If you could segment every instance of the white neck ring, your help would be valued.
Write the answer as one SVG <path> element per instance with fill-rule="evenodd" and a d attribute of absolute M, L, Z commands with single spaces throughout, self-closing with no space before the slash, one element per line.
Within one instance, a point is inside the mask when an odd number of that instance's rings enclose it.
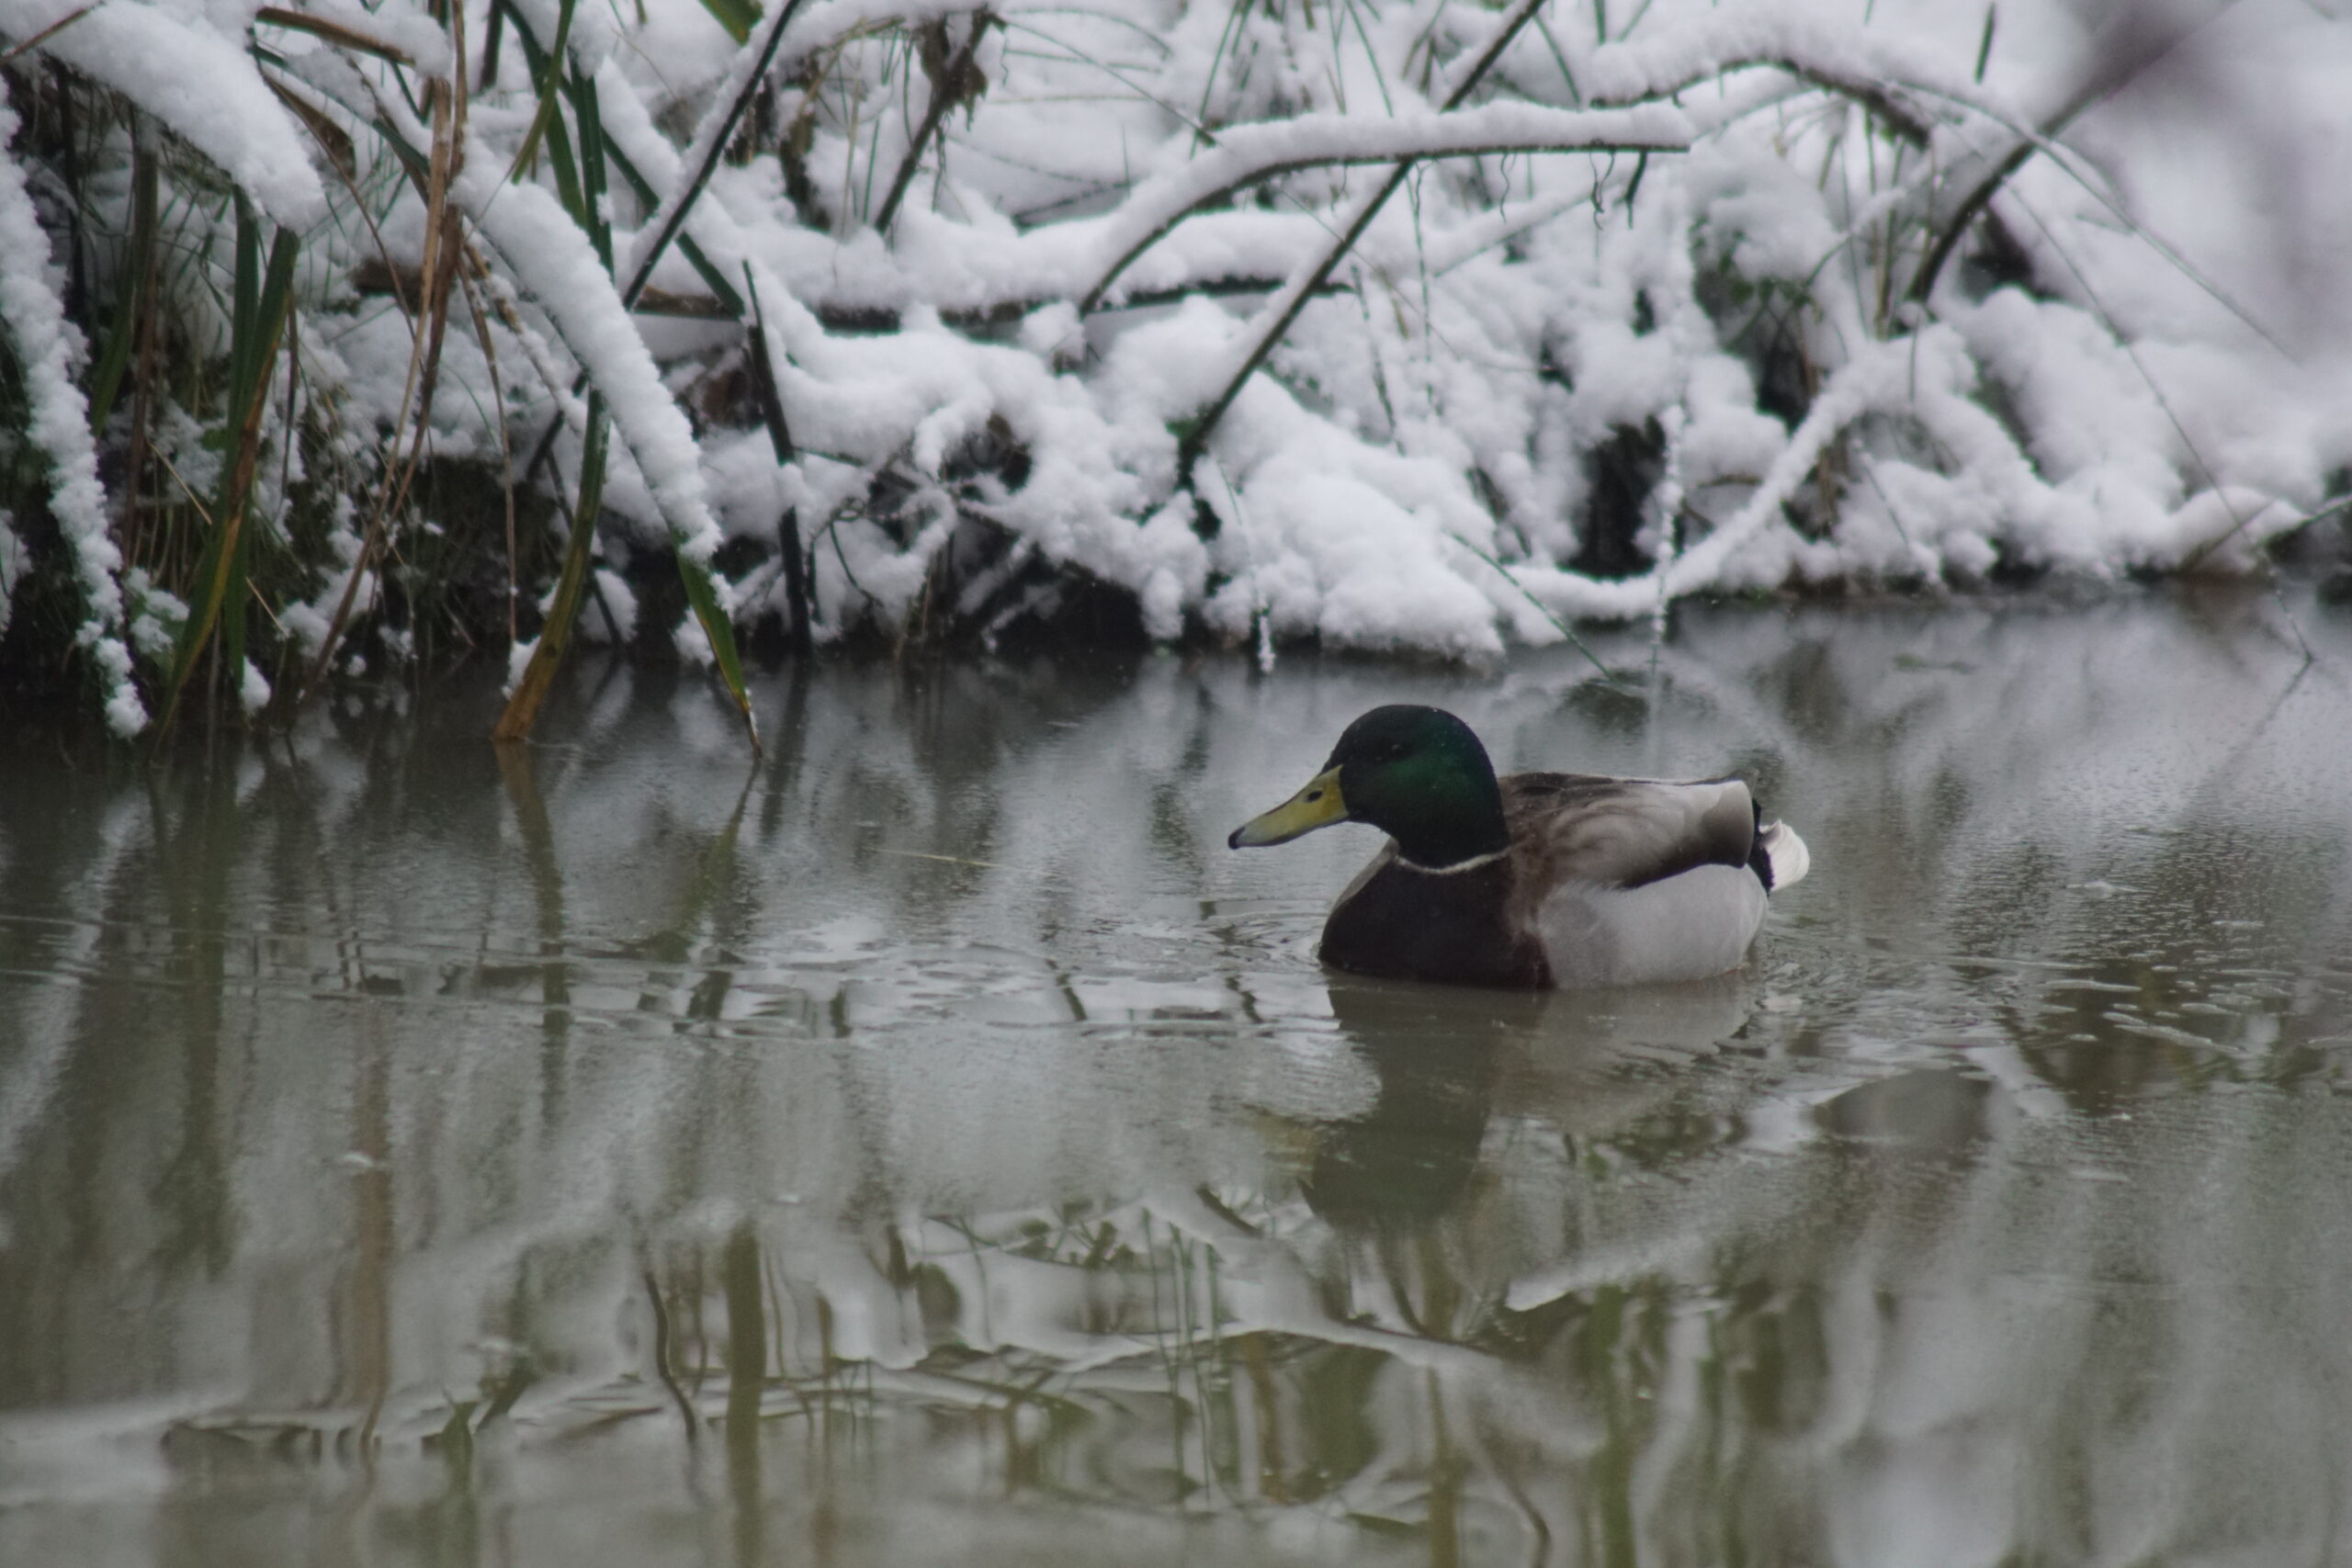
<path fill-rule="evenodd" d="M 1397 862 L 1412 870 L 1427 874 L 1442 875 L 1461 874 L 1486 866 L 1504 858 L 1510 851 L 1506 848 L 1442 866 L 1426 865 L 1407 857 L 1400 850 L 1396 856 Z"/>

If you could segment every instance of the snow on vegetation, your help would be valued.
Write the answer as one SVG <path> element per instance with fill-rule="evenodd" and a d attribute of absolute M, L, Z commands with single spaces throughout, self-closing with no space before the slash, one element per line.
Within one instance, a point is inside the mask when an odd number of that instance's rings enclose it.
<path fill-rule="evenodd" d="M 45 483 L 0 494 L 0 578 L 18 598 L 44 570 L 74 584 L 110 718 L 134 730 L 159 693 L 173 639 L 132 626 L 124 595 L 184 619 L 204 528 L 176 459 L 232 447 L 210 371 L 233 288 L 232 194 L 301 241 L 290 354 L 260 419 L 252 592 L 244 703 L 306 688 L 306 662 L 535 637 L 553 587 L 597 391 L 613 433 L 581 633 L 711 654 L 675 590 L 678 553 L 707 567 L 739 632 L 979 640 L 1035 628 L 1276 647 L 1289 639 L 1481 658 L 1704 592 L 2263 569 L 2277 539 L 2330 527 L 2352 481 L 2352 195 L 2332 175 L 2352 127 L 2352 29 L 2294 0 L 2202 6 L 1660 0 L 1646 6 L 1363 0 L 770 0 L 420 6 L 404 0 L 296 0 L 283 6 L 0 0 L 0 51 L 22 126 L 0 110 L 0 271 L 8 326 L 4 436 L 41 455 Z M 152 153 L 169 244 L 141 251 L 135 166 Z M 105 427 L 87 426 L 102 346 L 121 330 Z"/>
<path fill-rule="evenodd" d="M 0 313 L 17 354 L 26 412 L 23 429 L 52 473 L 49 503 L 87 615 L 77 641 L 86 649 L 102 682 L 104 711 L 110 728 L 126 737 L 144 728 L 149 716 L 130 680 L 132 659 L 125 639 L 125 604 L 119 574 L 122 558 L 111 537 L 85 400 L 70 371 L 79 336 L 67 321 L 49 268 L 49 241 L 39 222 L 22 168 L 0 157 Z M 13 537 L 0 557 L 0 581 L 12 588 L 22 574 L 21 550 Z M 0 148 L 13 140 L 18 122 L 0 81 Z"/>

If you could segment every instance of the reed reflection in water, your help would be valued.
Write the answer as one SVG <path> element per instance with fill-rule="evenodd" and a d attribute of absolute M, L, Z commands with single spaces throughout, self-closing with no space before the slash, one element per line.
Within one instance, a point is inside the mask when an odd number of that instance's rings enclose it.
<path fill-rule="evenodd" d="M 754 768 L 707 693 L 616 667 L 582 683 L 529 752 L 489 749 L 486 687 L 323 714 L 293 739 L 140 766 L 43 737 L 0 760 L 0 1561 L 203 1563 L 1147 1562 L 1644 1563 L 2333 1560 L 2348 1483 L 2351 1115 L 2342 1093 L 2352 1022 L 2352 626 L 2300 605 L 2307 668 L 2274 600 L 2256 594 L 2090 606 L 1687 613 L 1665 647 L 1614 643 L 1615 686 L 1565 657 L 1483 675 L 1295 660 L 1264 680 L 1232 660 L 779 674 L 761 693 L 771 755 Z M 1522 998 L 1341 979 L 1311 962 L 1322 907 L 1374 845 L 1350 830 L 1237 857 L 1222 835 L 1306 774 L 1356 711 L 1392 699 L 1442 701 L 1479 727 L 1504 762 L 1670 775 L 1745 770 L 1816 851 L 1747 970 L 1703 987 Z"/>

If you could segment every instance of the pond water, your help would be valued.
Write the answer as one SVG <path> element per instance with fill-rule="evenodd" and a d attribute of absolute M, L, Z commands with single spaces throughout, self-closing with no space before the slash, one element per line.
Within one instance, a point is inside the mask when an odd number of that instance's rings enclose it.
<path fill-rule="evenodd" d="M 526 752 L 495 753 L 483 680 L 312 715 L 290 739 L 197 747 L 151 766 L 50 734 L 0 747 L 0 1561 L 19 1564 L 1928 1563 L 2337 1561 L 2352 1539 L 2352 616 L 2258 591 L 2101 601 L 1686 610 L 1660 647 L 1632 632 L 1602 640 L 1613 683 L 1566 651 L 1482 672 L 1293 658 L 1265 676 L 1237 658 L 780 671 L 756 689 L 769 751 L 756 763 L 701 682 L 583 664 Z M 1225 833 L 1304 781 L 1357 711 L 1399 698 L 1453 706 L 1508 765 L 1750 777 L 1814 848 L 1744 971 L 1704 986 L 1532 998 L 1362 982 L 1320 972 L 1312 948 L 1328 899 L 1377 844 L 1363 828 L 1237 855 Z"/>

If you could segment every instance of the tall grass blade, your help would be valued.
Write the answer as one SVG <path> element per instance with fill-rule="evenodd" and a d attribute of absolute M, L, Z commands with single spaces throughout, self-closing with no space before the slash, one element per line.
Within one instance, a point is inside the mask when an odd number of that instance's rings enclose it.
<path fill-rule="evenodd" d="M 609 276 L 615 268 L 607 199 L 606 155 L 594 80 L 575 69 L 568 74 L 567 96 L 571 103 L 577 130 L 577 163 L 578 192 L 572 215 L 591 238 L 599 259 Z"/>
<path fill-rule="evenodd" d="M 539 84 L 536 116 L 514 157 L 512 173 L 514 178 L 534 166 L 537 146 L 550 124 L 560 118 L 559 100 L 569 37 L 575 9 L 575 0 L 559 0 L 558 19 L 554 40 L 542 53 L 519 12 L 514 14 L 518 37 L 525 41 L 526 57 Z"/>
<path fill-rule="evenodd" d="M 743 717 L 754 753 L 763 750 L 729 619 L 718 602 L 710 568 L 680 550 L 677 557 L 688 600 L 710 644 L 721 677 Z"/>
<path fill-rule="evenodd" d="M 168 728 L 190 679 L 216 628 L 221 633 L 225 677 L 233 682 L 242 679 L 249 533 L 244 526 L 257 463 L 261 426 L 271 375 L 288 314 L 299 241 L 288 230 L 277 231 L 265 271 L 259 261 L 261 220 L 248 203 L 239 200 L 229 397 L 223 428 L 230 439 L 230 457 L 221 472 L 212 511 L 210 536 L 198 570 L 195 595 L 176 649 L 161 728 Z"/>
<path fill-rule="evenodd" d="M 745 304 L 723 273 L 715 265 L 692 236 L 681 231 L 673 242 L 728 314 L 739 318 L 744 313 Z M 610 166 L 620 173 L 646 210 L 652 211 L 660 207 L 660 195 L 616 142 L 607 141 L 605 151 Z"/>
<path fill-rule="evenodd" d="M 560 115 L 547 121 L 547 144 L 558 175 L 559 194 L 574 221 L 586 233 L 608 276 L 615 268 L 610 223 L 606 215 L 606 152 L 594 77 L 575 69 L 568 73 L 564 91 L 572 107 L 576 142 L 568 143 Z M 578 507 L 559 591 L 524 674 L 492 733 L 495 739 L 517 739 L 527 734 L 549 689 L 581 606 L 588 577 L 586 551 L 593 541 L 594 512 Z M 673 534 L 679 570 L 687 600 L 705 634 L 724 682 L 743 716 L 755 751 L 761 744 L 731 627 L 708 567 L 687 552 L 684 539 Z M 603 401 L 592 392 L 592 438 L 595 443 L 594 476 L 601 491 L 607 436 L 602 426 Z M 583 490 L 591 470 L 583 455 Z M 641 265 L 639 284 L 650 270 Z M 683 220 L 683 205 L 673 217 Z"/>
<path fill-rule="evenodd" d="M 739 46 L 749 38 L 752 29 L 761 18 L 762 9 L 753 0 L 701 0 L 705 7 Z"/>

